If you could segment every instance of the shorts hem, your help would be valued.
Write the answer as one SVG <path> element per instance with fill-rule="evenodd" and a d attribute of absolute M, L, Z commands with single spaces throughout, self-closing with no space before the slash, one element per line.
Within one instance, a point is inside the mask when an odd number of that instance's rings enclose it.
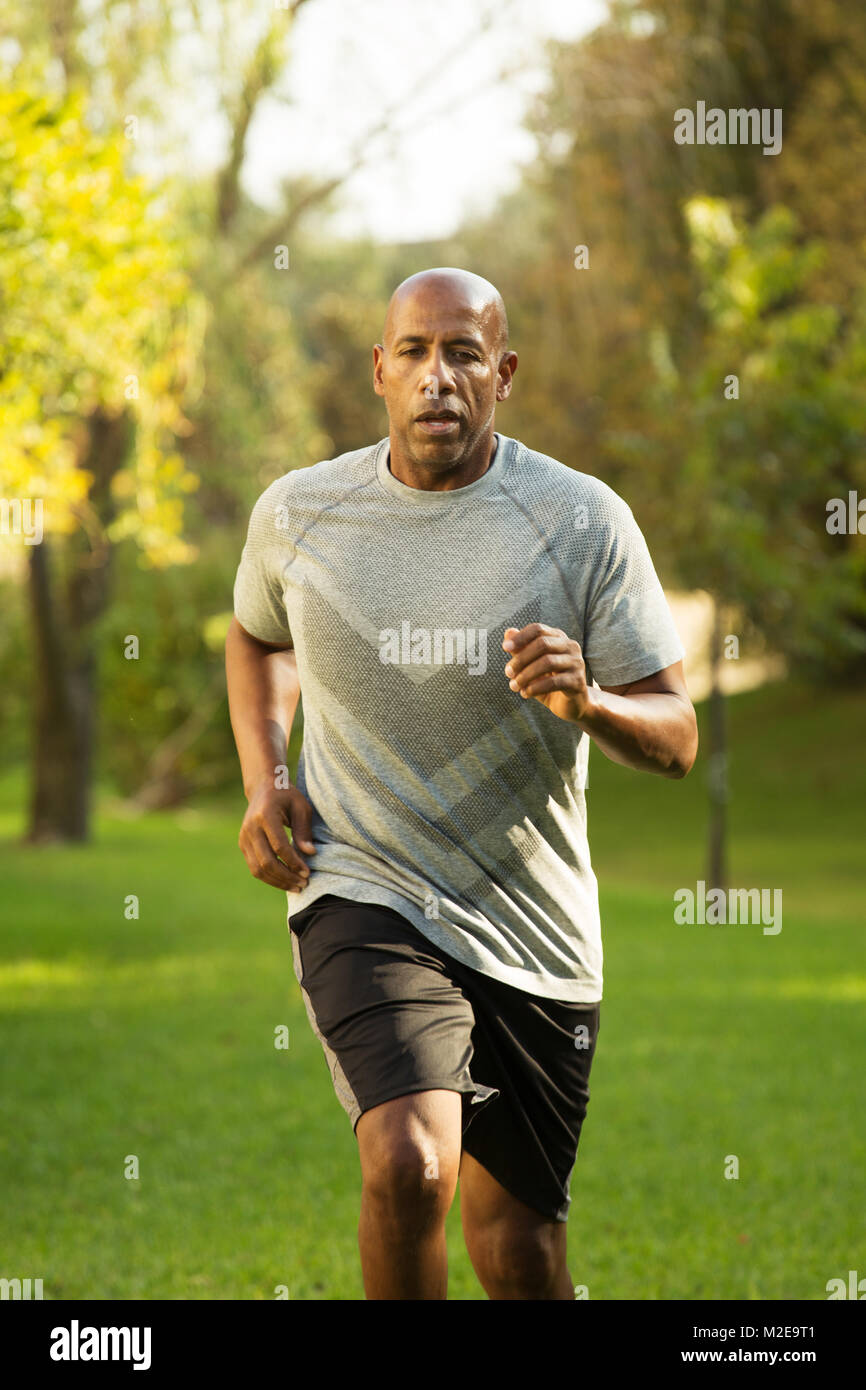
<path fill-rule="evenodd" d="M 515 1181 L 514 1175 L 507 1175 L 497 1172 L 495 1163 L 491 1163 L 489 1155 L 482 1156 L 474 1152 L 471 1143 L 466 1143 L 463 1147 L 506 1191 L 549 1221 L 553 1221 L 564 1225 L 568 1223 L 572 1199 L 570 1193 L 564 1196 L 551 1197 L 548 1202 L 543 1199 L 523 1181 Z"/>
<path fill-rule="evenodd" d="M 405 1095 L 416 1094 L 423 1091 L 441 1089 L 455 1092 L 459 1095 L 469 1097 L 477 1115 L 479 1109 L 501 1094 L 498 1088 L 487 1087 L 479 1084 L 468 1087 L 455 1086 L 453 1077 L 425 1079 L 421 1082 L 398 1084 L 384 1092 L 368 1099 L 356 1098 L 359 1113 L 352 1122 L 353 1132 L 362 1114 L 369 1110 Z M 470 1119 L 475 1116 L 470 1111 Z"/>

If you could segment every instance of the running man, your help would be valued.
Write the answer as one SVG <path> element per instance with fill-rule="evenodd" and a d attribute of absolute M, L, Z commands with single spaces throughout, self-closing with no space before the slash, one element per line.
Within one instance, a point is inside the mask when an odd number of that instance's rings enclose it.
<path fill-rule="evenodd" d="M 445 1221 L 459 1182 L 463 1234 L 477 1276 L 490 1299 L 574 1299 L 565 1251 L 570 1182 L 586 1107 L 602 997 L 602 951 L 597 888 L 588 850 L 584 791 L 590 738 L 613 762 L 671 778 L 685 777 L 697 755 L 697 725 L 683 675 L 683 650 L 642 535 L 627 504 L 605 484 L 494 430 L 495 405 L 509 396 L 517 364 L 501 296 L 489 282 L 463 270 L 437 268 L 408 277 L 394 292 L 373 358 L 373 388 L 386 402 L 390 434 L 379 442 L 286 474 L 265 490 L 253 510 L 237 578 L 226 660 L 230 708 L 248 805 L 238 841 L 252 875 L 287 892 L 294 967 L 309 1019 L 358 1142 L 363 1187 L 358 1235 L 364 1287 L 368 1299 L 443 1299 L 448 1295 Z M 287 785 L 286 748 L 300 692 L 303 696 L 304 738 L 296 785 Z"/>

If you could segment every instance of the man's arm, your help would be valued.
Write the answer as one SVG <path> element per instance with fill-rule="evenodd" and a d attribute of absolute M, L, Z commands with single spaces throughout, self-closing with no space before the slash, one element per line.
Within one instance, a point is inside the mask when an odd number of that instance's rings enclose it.
<path fill-rule="evenodd" d="M 698 751 L 698 733 L 695 712 L 685 684 L 683 662 L 679 662 L 627 686 L 590 688 L 591 705 L 579 724 L 594 740 L 609 759 L 634 769 L 655 772 L 670 778 L 682 778 L 692 769 Z"/>
<path fill-rule="evenodd" d="M 286 826 L 291 828 L 293 840 L 306 853 L 316 853 L 311 837 L 312 805 L 296 787 L 278 788 L 275 784 L 275 768 L 285 765 L 288 742 L 299 699 L 300 691 L 294 652 L 291 646 L 267 644 L 253 637 L 233 618 L 226 638 L 226 675 L 231 722 L 242 770 L 244 790 L 249 803 L 238 841 L 252 875 L 276 887 L 295 892 L 307 885 L 309 868 L 286 836 Z"/>
<path fill-rule="evenodd" d="M 513 691 L 526 698 L 537 698 L 558 717 L 573 723 L 585 731 L 611 760 L 637 770 L 653 772 L 669 778 L 683 778 L 693 766 L 698 749 L 698 731 L 694 709 L 686 688 L 682 660 L 632 684 L 613 687 L 588 686 L 580 645 L 558 630 L 536 622 L 520 630 L 507 629 L 503 646 L 510 655 L 504 672 Z"/>

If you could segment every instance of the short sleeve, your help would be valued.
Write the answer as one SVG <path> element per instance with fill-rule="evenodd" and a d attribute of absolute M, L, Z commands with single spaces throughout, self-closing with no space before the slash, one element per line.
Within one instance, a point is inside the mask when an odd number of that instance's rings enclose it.
<path fill-rule="evenodd" d="M 241 626 L 252 636 L 266 643 L 294 645 L 288 620 L 284 596 L 283 567 L 289 552 L 285 529 L 280 529 L 286 508 L 280 505 L 278 484 L 272 484 L 258 499 L 251 514 L 246 543 L 243 550 L 234 585 L 234 613 Z"/>
<path fill-rule="evenodd" d="M 642 679 L 683 659 L 685 653 L 643 535 L 628 505 L 611 491 L 605 511 L 606 536 L 598 561 L 598 575 L 590 587 L 585 618 L 583 655 L 594 679 L 602 686 L 622 685 Z"/>

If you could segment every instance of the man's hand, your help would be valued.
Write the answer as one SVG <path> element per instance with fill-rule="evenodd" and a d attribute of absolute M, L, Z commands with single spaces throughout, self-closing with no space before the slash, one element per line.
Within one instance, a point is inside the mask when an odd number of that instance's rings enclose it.
<path fill-rule="evenodd" d="M 239 845 L 252 875 L 273 886 L 291 892 L 299 892 L 309 881 L 310 869 L 287 837 L 286 827 L 290 828 L 294 844 L 307 854 L 316 853 L 311 836 L 313 807 L 311 803 L 297 787 L 276 788 L 272 779 L 260 782 L 252 791 L 239 836 Z"/>
<path fill-rule="evenodd" d="M 574 722 L 585 714 L 591 702 L 580 645 L 561 631 L 540 623 L 532 623 L 520 630 L 510 628 L 504 633 L 503 649 L 511 654 L 505 669 L 511 689 L 525 698 L 536 698 L 558 717 Z"/>

